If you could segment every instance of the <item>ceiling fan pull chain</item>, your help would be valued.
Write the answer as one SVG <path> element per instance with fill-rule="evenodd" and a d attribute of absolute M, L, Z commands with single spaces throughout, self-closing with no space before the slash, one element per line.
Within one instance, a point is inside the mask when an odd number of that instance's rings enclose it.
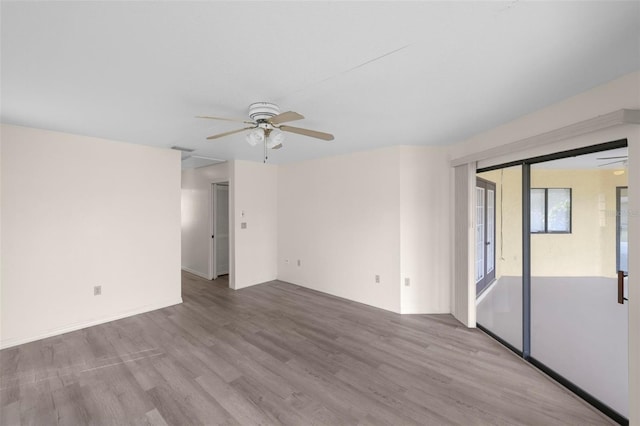
<path fill-rule="evenodd" d="M 267 138 L 265 138 L 264 141 L 264 159 L 263 163 L 266 164 L 268 157 L 267 142 Z"/>

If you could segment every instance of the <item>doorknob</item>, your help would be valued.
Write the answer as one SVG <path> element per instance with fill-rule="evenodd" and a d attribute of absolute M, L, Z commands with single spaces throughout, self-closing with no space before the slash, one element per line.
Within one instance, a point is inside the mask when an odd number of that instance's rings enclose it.
<path fill-rule="evenodd" d="M 628 276 L 624 271 L 618 271 L 617 276 L 618 274 L 618 303 L 620 304 L 624 304 L 624 300 L 629 300 L 624 297 L 624 278 Z"/>

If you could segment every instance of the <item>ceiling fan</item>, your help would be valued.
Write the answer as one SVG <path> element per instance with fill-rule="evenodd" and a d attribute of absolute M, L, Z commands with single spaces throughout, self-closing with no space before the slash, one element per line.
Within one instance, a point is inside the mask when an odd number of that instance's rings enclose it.
<path fill-rule="evenodd" d="M 614 160 L 616 161 L 611 161 L 603 164 L 599 164 L 598 167 L 602 167 L 614 164 L 620 163 L 624 166 L 628 165 L 627 164 L 628 159 L 628 155 L 624 155 L 622 156 L 618 156 L 606 157 L 596 158 L 596 160 Z"/>
<path fill-rule="evenodd" d="M 611 160 L 615 160 L 603 164 L 599 164 L 598 167 L 603 167 L 611 165 L 620 163 L 622 168 L 614 171 L 613 174 L 619 176 L 624 174 L 627 167 L 628 161 L 628 155 L 624 155 L 622 156 L 616 156 L 596 158 L 596 160 L 604 161 Z"/>
<path fill-rule="evenodd" d="M 333 140 L 334 136 L 330 134 L 313 130 L 290 126 L 283 124 L 305 118 L 301 114 L 291 111 L 281 113 L 277 104 L 266 102 L 257 102 L 249 105 L 249 116 L 251 120 L 210 116 L 198 116 L 195 118 L 201 118 L 237 122 L 247 124 L 250 126 L 206 137 L 209 141 L 249 130 L 252 130 L 246 136 L 246 140 L 250 145 L 255 146 L 260 143 L 264 143 L 265 157 L 265 163 L 267 159 L 267 149 L 280 149 L 283 145 L 285 137 L 283 132 L 293 133 L 329 141 Z"/>

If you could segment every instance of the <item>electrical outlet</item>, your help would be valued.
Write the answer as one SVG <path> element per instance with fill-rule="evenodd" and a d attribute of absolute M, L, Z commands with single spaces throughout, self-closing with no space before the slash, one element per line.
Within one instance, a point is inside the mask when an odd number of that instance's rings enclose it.
<path fill-rule="evenodd" d="M 94 286 L 94 296 L 102 295 L 101 294 L 101 285 L 97 285 L 99 286 Z"/>
<path fill-rule="evenodd" d="M 285 264 L 289 264 L 289 262 L 290 264 L 289 259 L 285 259 Z"/>
<path fill-rule="evenodd" d="M 247 228 L 247 224 L 246 222 L 242 222 L 241 225 L 241 229 L 245 229 Z"/>
<path fill-rule="evenodd" d="M 300 267 L 301 265 L 301 261 L 299 258 L 297 261 L 297 266 Z"/>
<path fill-rule="evenodd" d="M 404 285 L 408 287 L 409 285 L 410 287 L 410 278 L 405 278 L 404 283 Z"/>
<path fill-rule="evenodd" d="M 380 277 L 379 275 L 375 275 L 375 281 L 376 283 L 380 283 Z"/>

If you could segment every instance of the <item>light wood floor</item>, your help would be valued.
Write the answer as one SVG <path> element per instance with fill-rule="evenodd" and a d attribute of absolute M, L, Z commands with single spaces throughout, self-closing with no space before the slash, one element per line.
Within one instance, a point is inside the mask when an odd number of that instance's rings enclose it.
<path fill-rule="evenodd" d="M 228 290 L 225 280 L 207 281 L 185 273 L 183 277 L 183 304 L 0 351 L 1 424 L 123 425 L 260 424 L 322 425 L 363 424 L 381 425 L 440 424 L 541 425 L 583 425 L 610 424 L 606 418 L 529 366 L 481 332 L 466 329 L 449 315 L 398 315 L 281 282 L 273 282 L 237 291 Z"/>

